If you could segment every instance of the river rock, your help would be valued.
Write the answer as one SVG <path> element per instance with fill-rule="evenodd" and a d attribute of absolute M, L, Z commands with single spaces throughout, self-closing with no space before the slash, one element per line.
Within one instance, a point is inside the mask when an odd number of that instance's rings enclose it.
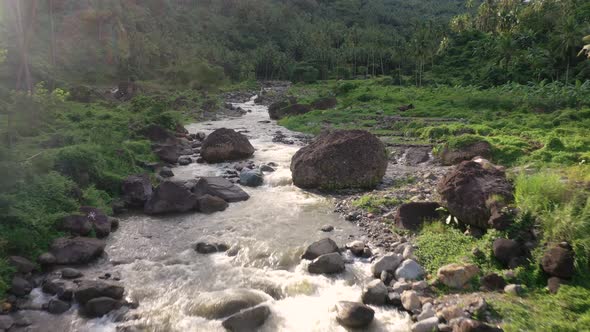
<path fill-rule="evenodd" d="M 460 318 L 453 322 L 453 332 L 503 332 L 504 330 L 500 328 L 494 327 L 476 320 L 467 318 Z"/>
<path fill-rule="evenodd" d="M 229 206 L 226 201 L 218 197 L 206 194 L 197 199 L 198 211 L 204 213 L 208 214 L 216 212 L 223 211 Z"/>
<path fill-rule="evenodd" d="M 192 163 L 192 159 L 188 156 L 180 156 L 178 159 L 178 164 L 182 166 L 184 166 L 188 165 Z"/>
<path fill-rule="evenodd" d="M 477 161 L 464 161 L 443 177 L 439 183 L 437 188 L 442 200 L 442 205 L 448 209 L 449 213 L 458 218 L 462 223 L 483 229 L 491 228 L 490 219 L 494 213 L 500 213 L 505 205 L 513 200 L 513 187 L 506 178 L 504 171 L 485 160 L 478 159 Z M 504 223 L 502 227 L 508 226 Z"/>
<path fill-rule="evenodd" d="M 337 252 L 333 252 L 331 253 L 325 254 L 318 257 L 311 262 L 308 267 L 308 271 L 313 274 L 333 274 L 342 272 L 345 269 L 344 260 L 341 255 Z"/>
<path fill-rule="evenodd" d="M 15 276 L 12 280 L 10 289 L 10 293 L 11 293 L 17 296 L 22 297 L 27 295 L 31 292 L 33 287 L 30 282 L 23 278 L 19 276 Z"/>
<path fill-rule="evenodd" d="M 459 264 L 453 263 L 444 266 L 438 269 L 437 273 L 437 277 L 439 281 L 450 288 L 461 289 L 465 287 L 469 281 L 479 274 L 480 270 L 476 265 L 472 264 Z"/>
<path fill-rule="evenodd" d="M 47 311 L 52 314 L 61 314 L 69 310 L 71 306 L 70 304 L 64 301 L 57 299 L 52 299 L 48 302 L 47 307 Z"/>
<path fill-rule="evenodd" d="M 124 288 L 116 283 L 99 280 L 83 280 L 79 285 L 74 294 L 75 300 L 85 305 L 89 301 L 96 298 L 104 297 L 108 297 L 117 300 L 121 300 L 123 296 L 124 292 Z"/>
<path fill-rule="evenodd" d="M 92 318 L 101 317 L 115 309 L 121 307 L 121 303 L 113 298 L 107 297 L 98 297 L 90 300 L 84 305 L 84 314 L 87 316 Z"/>
<path fill-rule="evenodd" d="M 67 279 L 75 279 L 80 277 L 83 275 L 82 272 L 76 269 L 72 268 L 64 268 L 61 270 L 61 274 L 62 278 Z"/>
<path fill-rule="evenodd" d="M 60 226 L 59 227 L 60 230 L 67 232 L 73 235 L 78 235 L 85 236 L 89 234 L 92 230 L 92 224 L 88 219 L 86 215 L 74 214 L 76 215 L 71 215 L 64 217 Z"/>
<path fill-rule="evenodd" d="M 262 165 L 261 167 L 260 165 L 260 170 L 264 172 L 270 173 L 275 171 L 276 170 L 272 167 L 268 165 Z"/>
<path fill-rule="evenodd" d="M 491 144 L 484 140 L 480 140 L 460 147 L 453 147 L 445 146 L 440 153 L 439 156 L 444 166 L 445 165 L 454 165 L 461 162 L 466 160 L 470 160 L 475 157 L 480 157 L 488 159 L 492 158 L 492 148 Z"/>
<path fill-rule="evenodd" d="M 208 163 L 215 163 L 233 160 L 244 159 L 252 156 L 255 150 L 248 140 L 245 136 L 231 129 L 222 128 L 216 130 L 209 135 L 203 142 L 201 150 L 201 155 Z"/>
<path fill-rule="evenodd" d="M 257 187 L 263 184 L 263 174 L 261 170 L 259 169 L 255 169 L 257 170 L 243 170 L 240 174 L 239 176 L 241 185 L 252 187 Z"/>
<path fill-rule="evenodd" d="M 411 326 L 411 331 L 414 332 L 437 332 L 439 331 L 438 327 L 439 321 L 438 317 L 431 317 L 426 319 L 418 321 Z"/>
<path fill-rule="evenodd" d="M 225 290 L 206 293 L 202 293 L 195 301 L 194 305 L 189 310 L 190 314 L 196 315 L 210 319 L 218 319 L 230 316 L 239 312 L 244 309 L 250 308 L 258 305 L 264 302 L 272 300 L 270 296 L 261 291 L 248 289 L 227 289 Z"/>
<path fill-rule="evenodd" d="M 197 196 L 189 191 L 183 183 L 168 181 L 163 181 L 154 191 L 154 192 L 150 198 L 146 203 L 143 211 L 148 214 L 157 214 L 181 212 L 187 212 L 196 208 L 197 202 Z"/>
<path fill-rule="evenodd" d="M 354 256 L 361 257 L 363 256 L 364 251 L 366 244 L 362 241 L 356 240 L 346 244 L 345 248 L 351 251 L 351 252 Z"/>
<path fill-rule="evenodd" d="M 270 308 L 265 305 L 261 305 L 251 308 L 245 309 L 223 320 L 222 325 L 225 329 L 233 332 L 242 331 L 244 332 L 249 331 L 255 331 L 258 327 L 262 326 L 271 313 Z"/>
<path fill-rule="evenodd" d="M 10 329 L 14 324 L 14 320 L 11 316 L 7 315 L 0 315 L 0 330 L 5 331 Z"/>
<path fill-rule="evenodd" d="M 412 288 L 412 284 L 408 282 L 404 281 L 396 281 L 392 286 L 393 291 L 401 294 L 404 291 L 413 289 Z"/>
<path fill-rule="evenodd" d="M 23 313 L 19 312 L 15 313 L 12 317 L 14 320 L 14 325 L 18 327 L 24 327 L 32 325 L 32 323 L 33 323 L 31 319 Z"/>
<path fill-rule="evenodd" d="M 424 268 L 415 261 L 411 259 L 406 259 L 408 260 L 403 261 L 400 266 L 396 269 L 395 274 L 396 279 L 400 279 L 402 278 L 406 280 L 417 280 L 422 279 L 425 273 Z"/>
<path fill-rule="evenodd" d="M 76 237 L 74 238 L 59 238 L 54 241 L 50 248 L 50 252 L 55 259 L 55 264 L 68 265 L 86 264 L 97 258 L 103 253 L 105 246 L 105 242 L 99 239 L 80 237 Z"/>
<path fill-rule="evenodd" d="M 207 194 L 221 198 L 227 202 L 230 203 L 248 200 L 250 197 L 247 193 L 238 186 L 228 180 L 221 177 L 203 177 L 199 179 L 191 190 L 195 195 L 200 196 Z"/>
<path fill-rule="evenodd" d="M 381 257 L 376 260 L 373 264 L 371 268 L 372 273 L 375 278 L 379 278 L 382 272 L 382 271 L 386 271 L 390 273 L 394 273 L 403 260 L 402 256 L 398 254 L 388 254 Z"/>
<path fill-rule="evenodd" d="M 522 248 L 519 243 L 514 240 L 510 239 L 499 238 L 493 241 L 493 251 L 494 257 L 504 265 L 508 266 L 511 261 L 516 258 L 522 256 Z"/>
<path fill-rule="evenodd" d="M 375 313 L 373 309 L 366 305 L 360 303 L 347 301 L 341 301 L 336 304 L 337 315 L 336 319 L 342 326 L 350 328 L 364 328 L 368 326 L 373 321 Z"/>
<path fill-rule="evenodd" d="M 313 260 L 322 255 L 333 253 L 339 253 L 339 249 L 336 243 L 332 239 L 328 238 L 324 238 L 309 245 L 301 257 L 302 259 Z"/>
<path fill-rule="evenodd" d="M 394 219 L 397 227 L 399 228 L 416 231 L 420 228 L 425 220 L 434 220 L 440 218 L 440 213 L 436 210 L 441 206 L 435 202 L 409 202 L 401 205 L 396 212 Z"/>
<path fill-rule="evenodd" d="M 10 256 L 8 262 L 9 260 L 10 265 L 15 268 L 16 272 L 23 274 L 27 274 L 32 272 L 35 268 L 35 264 L 32 263 L 32 262 L 25 258 L 20 256 Z"/>
<path fill-rule="evenodd" d="M 326 225 L 322 226 L 320 230 L 323 232 L 332 232 L 334 229 L 335 228 L 331 225 Z"/>
<path fill-rule="evenodd" d="M 88 206 L 82 206 L 80 209 L 81 212 L 85 214 L 92 225 L 93 229 L 95 233 L 96 237 L 101 238 L 107 237 L 111 231 L 111 219 L 102 211 L 100 209 Z"/>
<path fill-rule="evenodd" d="M 201 254 L 209 254 L 219 252 L 224 252 L 228 250 L 230 248 L 226 244 L 214 243 L 199 242 L 194 245 L 194 247 L 195 251 Z"/>
<path fill-rule="evenodd" d="M 309 145 L 299 150 L 293 157 L 291 163 L 291 168 L 294 184 L 301 188 L 310 189 L 317 188 L 322 189 L 357 188 L 373 188 L 380 182 L 384 175 L 387 167 L 387 155 L 384 144 L 375 136 L 367 131 L 359 130 L 337 130 L 321 134 Z"/>
<path fill-rule="evenodd" d="M 542 258 L 541 265 L 544 272 L 551 276 L 567 279 L 571 278 L 573 275 L 575 270 L 574 263 L 574 255 L 573 251 L 568 248 L 564 248 L 560 246 L 554 246 L 546 251 Z"/>
<path fill-rule="evenodd" d="M 380 280 L 373 280 L 365 286 L 362 296 L 362 301 L 364 304 L 379 305 L 383 305 L 386 303 L 388 295 L 388 290 L 384 283 Z"/>
<path fill-rule="evenodd" d="M 402 293 L 401 296 L 402 305 L 404 309 L 410 312 L 414 312 L 420 309 L 421 307 L 421 302 L 416 292 L 412 290 L 407 290 Z"/>
<path fill-rule="evenodd" d="M 162 178 L 169 178 L 174 176 L 174 174 L 172 170 L 168 167 L 164 166 L 166 167 L 162 167 L 158 173 Z"/>
<path fill-rule="evenodd" d="M 518 284 L 510 284 L 506 286 L 505 285 L 504 292 L 507 294 L 515 296 L 518 296 L 522 294 L 523 290 L 522 286 Z"/>
<path fill-rule="evenodd" d="M 123 182 L 122 187 L 123 199 L 126 205 L 132 207 L 143 207 L 146 201 L 151 197 L 153 190 L 152 186 L 151 181 L 148 174 L 140 174 L 138 175 L 132 175 L 126 178 Z"/>

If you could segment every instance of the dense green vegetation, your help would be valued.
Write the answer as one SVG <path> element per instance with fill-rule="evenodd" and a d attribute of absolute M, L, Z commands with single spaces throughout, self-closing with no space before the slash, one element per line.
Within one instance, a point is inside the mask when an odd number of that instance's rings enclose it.
<path fill-rule="evenodd" d="M 0 7 L 0 262 L 0 296 L 7 290 L 12 271 L 5 258 L 13 253 L 34 259 L 59 233 L 56 222 L 82 205 L 97 206 L 108 212 L 119 195 L 121 181 L 129 174 L 144 172 L 155 159 L 140 131 L 152 123 L 174 130 L 177 124 L 196 120 L 204 110 L 216 111 L 221 91 L 247 86 L 254 89 L 256 79 L 287 79 L 298 83 L 288 92 L 307 104 L 321 97 L 334 96 L 339 101 L 335 108 L 282 119 L 280 123 L 289 129 L 317 134 L 325 128 L 362 128 L 377 134 L 388 144 L 414 144 L 430 146 L 435 154 L 483 140 L 492 145 L 492 161 L 507 166 L 515 187 L 515 205 L 521 210 L 511 230 L 489 232 L 480 239 L 465 236 L 457 226 L 434 222 L 426 225 L 416 236 L 419 258 L 431 274 L 443 264 L 466 261 L 478 264 L 484 272 L 502 270 L 490 253 L 493 237 L 515 237 L 520 230 L 533 226 L 540 231 L 541 243 L 569 242 L 576 253 L 576 277 L 556 295 L 548 295 L 539 265 L 541 250 L 533 251 L 530 265 L 517 269 L 515 280 L 526 285 L 528 294 L 517 300 L 498 295 L 491 301 L 496 313 L 506 321 L 506 331 L 581 331 L 589 325 L 590 232 L 590 62 L 589 28 L 590 2 L 583 0 L 374 0 L 212 0 L 196 1 L 66 0 L 31 1 L 5 0 Z M 374 214 L 402 203 L 399 198 L 365 195 L 352 204 Z M 142 93 L 127 103 L 103 97 L 104 92 L 122 82 L 135 82 Z M 414 179 L 401 179 L 398 186 L 408 185 Z M 398 107 L 410 104 L 415 107 L 401 112 Z M 484 254 L 474 256 L 474 247 Z"/>

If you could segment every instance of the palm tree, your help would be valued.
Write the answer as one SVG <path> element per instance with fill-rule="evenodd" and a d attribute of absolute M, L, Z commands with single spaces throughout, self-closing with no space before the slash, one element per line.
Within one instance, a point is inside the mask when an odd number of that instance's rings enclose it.
<path fill-rule="evenodd" d="M 569 74 L 571 57 L 572 49 L 579 45 L 580 41 L 581 33 L 578 24 L 573 16 L 567 15 L 558 25 L 556 31 L 557 46 L 557 50 L 560 54 L 566 61 L 566 78 L 565 80 L 567 85 L 569 79 Z"/>

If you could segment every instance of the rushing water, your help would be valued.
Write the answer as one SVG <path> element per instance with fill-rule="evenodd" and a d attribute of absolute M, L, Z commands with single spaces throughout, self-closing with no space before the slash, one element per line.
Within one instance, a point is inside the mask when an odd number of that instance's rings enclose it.
<path fill-rule="evenodd" d="M 87 278 L 108 272 L 121 276 L 128 299 L 139 302 L 139 308 L 130 312 L 136 319 L 123 323 L 148 331 L 223 331 L 220 320 L 209 320 L 199 316 L 208 300 L 239 289 L 255 289 L 274 296 L 267 299 L 272 313 L 260 331 L 346 331 L 336 322 L 334 304 L 341 300 L 359 301 L 364 283 L 370 280 L 370 263 L 349 257 L 351 263 L 346 265 L 346 272 L 335 276 L 311 275 L 306 271 L 307 263 L 299 259 L 306 245 L 328 235 L 342 246 L 352 238 L 359 239 L 361 235 L 357 227 L 332 212 L 332 205 L 326 198 L 300 190 L 291 184 L 290 159 L 300 146 L 272 142 L 273 135 L 278 129 L 290 136 L 288 131 L 268 120 L 267 108 L 251 101 L 237 106 L 252 111 L 241 117 L 190 125 L 186 128 L 191 132 L 203 131 L 208 133 L 217 128 L 232 128 L 247 135 L 256 150 L 253 159 L 257 165 L 270 162 L 278 163 L 277 171 L 266 174 L 264 186 L 256 188 L 243 188 L 252 196 L 248 201 L 232 203 L 226 211 L 208 215 L 196 213 L 163 217 L 135 215 L 122 218 L 120 229 L 109 237 L 106 250 L 108 257 L 84 270 Z M 74 308 L 60 317 L 40 312 L 31 313 L 36 316 L 34 330 L 47 331 L 115 331 L 117 325 L 109 315 L 99 319 L 89 320 L 78 318 Z M 371 331 L 407 331 L 410 323 L 409 317 L 391 308 L 374 307 L 376 314 Z M 193 164 L 174 169 L 176 179 L 189 179 L 201 176 L 220 175 L 228 164 Z M 231 258 L 224 253 L 202 255 L 195 252 L 191 246 L 200 240 L 228 243 L 237 254 Z M 336 229 L 330 233 L 321 233 L 320 227 L 327 224 L 333 225 Z M 35 289 L 35 301 L 42 302 L 48 299 Z"/>

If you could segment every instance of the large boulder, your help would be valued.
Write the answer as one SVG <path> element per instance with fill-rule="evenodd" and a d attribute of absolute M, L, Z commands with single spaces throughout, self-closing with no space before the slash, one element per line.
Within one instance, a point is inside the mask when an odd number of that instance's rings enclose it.
<path fill-rule="evenodd" d="M 415 261 L 411 259 L 407 259 L 400 264 L 400 266 L 396 269 L 395 274 L 395 278 L 397 279 L 414 280 L 418 280 L 423 278 L 425 274 L 425 271 L 423 267 Z"/>
<path fill-rule="evenodd" d="M 278 120 L 288 116 L 301 115 L 313 111 L 310 105 L 303 104 L 299 104 L 295 103 L 295 104 L 286 105 L 285 107 L 280 108 L 278 107 L 285 104 L 275 105 L 277 106 L 269 109 L 269 114 L 270 118 L 274 120 Z"/>
<path fill-rule="evenodd" d="M 311 107 L 314 109 L 321 110 L 325 110 L 334 108 L 337 104 L 337 99 L 334 97 L 322 97 L 324 98 L 319 98 L 315 100 L 311 103 Z"/>
<path fill-rule="evenodd" d="M 123 199 L 127 206 L 134 207 L 143 207 L 145 203 L 151 196 L 153 191 L 151 182 L 149 176 L 146 174 L 141 174 L 139 175 L 133 175 L 128 177 L 124 180 L 122 185 Z"/>
<path fill-rule="evenodd" d="M 57 238 L 52 244 L 50 248 L 50 253 L 55 257 L 55 264 L 72 265 L 88 263 L 100 256 L 103 252 L 106 245 L 104 241 L 94 238 L 77 237 L 73 238 Z"/>
<path fill-rule="evenodd" d="M 422 225 L 425 220 L 432 220 L 441 217 L 439 212 L 437 209 L 441 206 L 435 202 L 409 202 L 401 205 L 398 209 L 394 218 L 397 227 L 400 228 L 410 230 L 418 230 Z"/>
<path fill-rule="evenodd" d="M 211 319 L 218 319 L 230 316 L 248 308 L 254 307 L 264 302 L 272 300 L 270 296 L 261 291 L 246 289 L 226 289 L 226 290 L 200 294 L 198 298 L 195 299 L 194 303 L 189 310 L 190 314 Z"/>
<path fill-rule="evenodd" d="M 154 144 L 152 147 L 153 152 L 159 159 L 170 164 L 176 164 L 180 155 L 179 147 L 175 144 Z"/>
<path fill-rule="evenodd" d="M 502 208 L 513 199 L 513 188 L 511 184 L 506 178 L 504 171 L 483 159 L 478 159 L 474 161 L 464 161 L 447 174 L 439 183 L 437 188 L 442 200 L 442 205 L 448 209 L 449 213 L 456 217 L 463 223 L 482 229 L 487 229 L 495 225 L 490 225 L 490 220 L 493 214 L 501 213 Z"/>
<path fill-rule="evenodd" d="M 373 188 L 380 182 L 384 175 L 387 167 L 387 155 L 384 144 L 375 136 L 367 131 L 359 130 L 338 130 L 319 135 L 310 145 L 299 150 L 293 157 L 290 165 L 294 184 L 299 187 L 309 189 L 317 188 L 322 189 L 357 188 Z"/>
<path fill-rule="evenodd" d="M 574 263 L 574 254 L 571 249 L 558 246 L 554 246 L 546 251 L 542 258 L 541 265 L 544 272 L 551 276 L 556 277 L 567 279 L 571 278 L 573 275 L 575 270 Z"/>
<path fill-rule="evenodd" d="M 221 177 L 201 177 L 194 185 L 191 189 L 192 192 L 199 197 L 207 194 L 218 197 L 230 203 L 248 200 L 250 197 L 247 193 L 238 186 L 226 179 Z"/>
<path fill-rule="evenodd" d="M 344 260 L 340 254 L 336 252 L 325 254 L 318 257 L 311 262 L 308 267 L 308 271 L 313 274 L 333 274 L 342 272 L 345 268 Z"/>
<path fill-rule="evenodd" d="M 193 194 L 185 185 L 186 184 L 180 182 L 164 181 L 156 188 L 150 198 L 146 203 L 144 207 L 144 212 L 148 214 L 156 214 L 182 212 L 187 212 L 196 208 L 197 204 L 197 195 Z"/>
<path fill-rule="evenodd" d="M 333 240 L 329 238 L 324 238 L 313 243 L 308 246 L 305 251 L 301 257 L 302 259 L 313 260 L 320 256 L 332 253 L 339 253 L 339 249 L 337 244 Z"/>
<path fill-rule="evenodd" d="M 475 157 L 480 157 L 488 159 L 492 157 L 492 148 L 491 144 L 486 141 L 482 140 L 478 140 L 464 145 L 458 146 L 445 146 L 440 153 L 439 156 L 441 160 L 444 165 L 454 165 L 466 160 L 470 160 Z"/>
<path fill-rule="evenodd" d="M 74 297 L 80 304 L 85 304 L 91 300 L 102 297 L 106 297 L 111 298 L 117 300 L 122 300 L 124 292 L 124 288 L 120 285 L 116 283 L 99 280 L 85 280 L 80 283 L 78 287 L 74 292 Z"/>
<path fill-rule="evenodd" d="M 268 317 L 271 313 L 270 308 L 265 305 L 262 305 L 251 308 L 245 309 L 237 313 L 230 316 L 222 321 L 222 326 L 229 331 L 235 332 L 240 331 L 246 332 L 247 331 L 255 331 L 258 327 L 262 326 Z"/>
<path fill-rule="evenodd" d="M 12 280 L 11 284 L 10 291 L 13 294 L 20 297 L 27 295 L 31 292 L 33 287 L 29 281 L 19 276 L 15 276 Z"/>
<path fill-rule="evenodd" d="M 336 304 L 337 318 L 336 316 L 338 322 L 345 327 L 352 328 L 362 328 L 366 327 L 373 321 L 375 313 L 373 309 L 367 306 L 360 303 L 347 301 L 341 301 Z"/>
<path fill-rule="evenodd" d="M 257 187 L 263 184 L 263 176 L 264 176 L 261 170 L 259 169 L 252 170 L 246 169 L 242 170 L 242 171 L 239 176 L 239 183 L 242 185 L 250 187 Z"/>
<path fill-rule="evenodd" d="M 472 280 L 480 271 L 476 265 L 472 264 L 459 264 L 454 263 L 443 266 L 437 272 L 437 276 L 438 280 L 448 287 L 458 289 L 464 288 L 470 280 Z"/>
<path fill-rule="evenodd" d="M 242 159 L 252 156 L 255 150 L 248 140 L 245 136 L 231 129 L 222 128 L 216 130 L 207 136 L 207 137 L 203 142 L 201 149 L 201 155 L 208 163 L 216 163 L 226 161 Z"/>

